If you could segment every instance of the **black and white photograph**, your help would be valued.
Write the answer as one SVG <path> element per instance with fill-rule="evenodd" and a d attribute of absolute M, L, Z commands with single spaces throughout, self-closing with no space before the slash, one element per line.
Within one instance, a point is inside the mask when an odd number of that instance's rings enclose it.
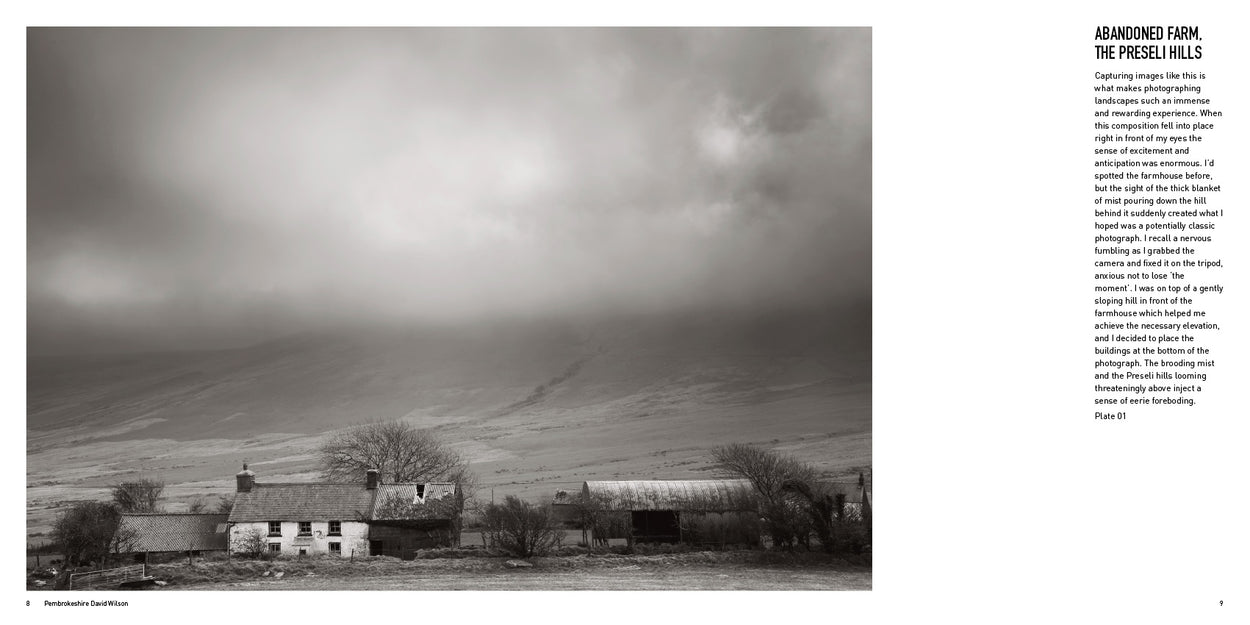
<path fill-rule="evenodd" d="M 733 28 L 33 27 L 26 29 L 26 589 L 43 591 L 598 590 L 872 590 L 873 397 L 872 360 L 872 33 L 869 27 Z"/>
<path fill-rule="evenodd" d="M 1249 144 L 1250 56 L 1236 4 L 1147 0 L 1049 4 L 1045 11 L 978 0 L 736 3 L 402 2 L 18 2 L 6 7 L 7 138 L 8 218 L 7 363 L 0 392 L 25 419 L 5 435 L 11 533 L 24 532 L 26 565 L 3 608 L 14 623 L 450 621 L 499 625 L 545 621 L 737 623 L 1249 623 L 1245 487 L 1250 299 L 1246 298 Z"/>

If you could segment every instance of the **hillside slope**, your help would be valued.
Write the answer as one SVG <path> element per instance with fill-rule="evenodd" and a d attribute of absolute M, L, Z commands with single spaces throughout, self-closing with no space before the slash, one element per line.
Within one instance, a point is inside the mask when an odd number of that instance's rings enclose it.
<path fill-rule="evenodd" d="M 109 483 L 143 474 L 164 479 L 175 502 L 206 494 L 228 492 L 239 463 L 248 460 L 263 479 L 313 479 L 316 442 L 324 432 L 372 419 L 402 418 L 433 429 L 471 458 L 486 491 L 535 497 L 594 478 L 678 478 L 708 475 L 707 449 L 734 441 L 762 443 L 814 462 L 831 475 L 848 473 L 871 464 L 871 371 L 866 320 L 841 313 L 726 318 L 684 317 L 615 319 L 586 323 L 521 323 L 433 329 L 374 328 L 307 333 L 242 349 L 207 352 L 79 357 L 32 357 L 28 359 L 28 532 L 45 526 L 57 501 L 98 496 Z"/>

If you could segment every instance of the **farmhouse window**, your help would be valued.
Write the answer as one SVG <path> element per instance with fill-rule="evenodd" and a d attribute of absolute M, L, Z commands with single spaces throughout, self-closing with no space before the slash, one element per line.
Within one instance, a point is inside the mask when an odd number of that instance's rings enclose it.
<path fill-rule="evenodd" d="M 268 544 L 268 551 L 272 553 L 277 553 L 281 551 L 281 543 L 274 542 Z"/>
<path fill-rule="evenodd" d="M 329 521 L 329 535 L 334 536 L 341 536 L 341 521 Z M 336 542 L 331 544 L 337 544 Z"/>
<path fill-rule="evenodd" d="M 310 536 L 312 532 L 311 527 L 311 522 L 299 522 L 299 536 Z"/>
<path fill-rule="evenodd" d="M 268 524 L 268 536 L 281 536 L 281 522 L 277 521 L 269 521 Z"/>
<path fill-rule="evenodd" d="M 329 553 L 335 555 L 341 555 L 341 542 L 329 542 Z"/>

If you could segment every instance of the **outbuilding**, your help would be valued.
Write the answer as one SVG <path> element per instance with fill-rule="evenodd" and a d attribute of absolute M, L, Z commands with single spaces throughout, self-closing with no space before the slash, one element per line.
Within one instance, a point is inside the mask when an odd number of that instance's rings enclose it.
<path fill-rule="evenodd" d="M 458 545 L 460 532 L 460 512 L 463 507 L 461 495 L 454 483 L 399 483 L 395 484 L 382 484 L 378 487 L 369 521 L 370 555 L 386 555 L 412 560 L 417 550 Z"/>
<path fill-rule="evenodd" d="M 137 560 L 146 561 L 149 555 L 164 554 L 177 554 L 198 555 L 208 552 L 227 552 L 227 514 L 186 513 L 123 513 L 121 517 L 115 536 L 119 552 L 133 554 Z"/>
<path fill-rule="evenodd" d="M 701 544 L 759 544 L 758 500 L 748 481 L 744 480 L 634 480 L 630 481 L 586 481 L 582 490 L 583 500 L 610 512 L 627 513 L 629 517 L 624 536 L 609 535 L 605 538 L 625 537 L 632 542 L 683 542 Z M 601 541 L 606 537 L 599 534 L 595 539 Z"/>

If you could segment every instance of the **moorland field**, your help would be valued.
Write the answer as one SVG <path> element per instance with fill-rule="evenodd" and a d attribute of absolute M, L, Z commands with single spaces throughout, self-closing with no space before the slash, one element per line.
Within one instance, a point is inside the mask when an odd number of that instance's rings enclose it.
<path fill-rule="evenodd" d="M 710 317 L 696 314 L 604 319 L 592 322 L 519 322 L 412 328 L 385 326 L 305 332 L 240 348 L 162 353 L 28 356 L 27 411 L 27 534 L 33 542 L 46 535 L 61 505 L 78 499 L 105 499 L 111 483 L 149 476 L 166 482 L 166 511 L 182 511 L 194 500 L 234 492 L 234 474 L 246 460 L 260 481 L 316 481 L 316 446 L 328 431 L 373 419 L 404 419 L 430 429 L 469 458 L 480 481 L 480 497 L 515 495 L 538 500 L 591 479 L 688 479 L 717 476 L 707 451 L 729 442 L 757 443 L 809 461 L 830 477 L 848 477 L 871 467 L 871 368 L 868 314 L 824 310 L 818 313 Z"/>

